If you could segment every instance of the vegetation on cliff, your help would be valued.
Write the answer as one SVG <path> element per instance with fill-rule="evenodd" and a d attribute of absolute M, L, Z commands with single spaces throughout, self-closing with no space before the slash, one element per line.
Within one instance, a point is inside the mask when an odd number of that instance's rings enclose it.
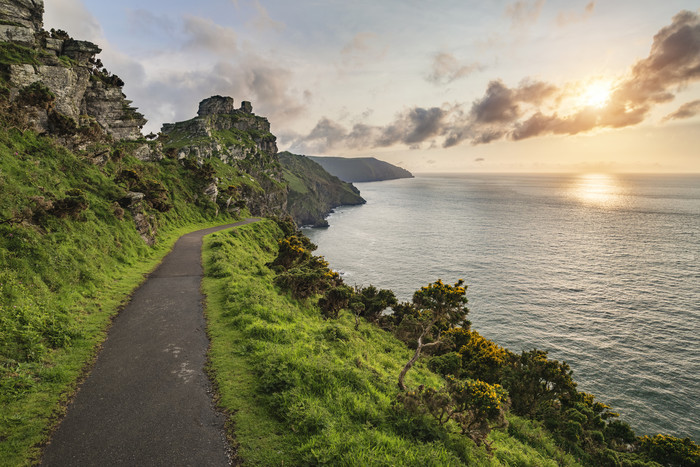
<path fill-rule="evenodd" d="M 284 177 L 289 187 L 287 210 L 294 219 L 298 225 L 327 226 L 325 218 L 333 208 L 343 205 L 356 205 L 365 203 L 358 190 L 351 184 L 342 181 L 329 173 L 308 157 L 287 152 L 282 152 L 277 155 L 283 168 Z"/>
<path fill-rule="evenodd" d="M 267 223 L 215 235 L 205 242 L 205 266 L 212 353 L 212 375 L 220 391 L 222 407 L 229 412 L 240 459 L 254 465 L 284 464 L 439 465 L 568 465 L 622 466 L 697 465 L 700 458 L 697 445 L 690 440 L 661 435 L 637 438 L 629 426 L 590 394 L 578 392 L 568 365 L 548 358 L 546 352 L 536 350 L 515 354 L 480 336 L 466 321 L 466 289 L 460 280 L 452 286 L 439 280 L 415 292 L 412 302 L 397 304 L 389 292 L 347 287 L 322 258 L 313 255 L 315 246 L 287 222 Z M 393 314 L 362 313 L 380 296 L 383 304 L 392 303 Z"/>

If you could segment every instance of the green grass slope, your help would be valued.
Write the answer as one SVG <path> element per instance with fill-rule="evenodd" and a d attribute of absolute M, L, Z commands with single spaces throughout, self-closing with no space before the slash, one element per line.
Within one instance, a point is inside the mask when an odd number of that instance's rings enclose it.
<path fill-rule="evenodd" d="M 157 264 L 181 234 L 202 227 L 230 222 L 234 217 L 223 215 L 215 216 L 218 207 L 199 194 L 203 183 L 197 173 L 172 160 L 146 164 L 129 155 L 131 144 L 112 149 L 108 162 L 95 166 L 89 153 L 75 154 L 58 145 L 50 138 L 38 136 L 34 132 L 3 128 L 0 134 L 0 465 L 27 465 L 35 459 L 88 363 L 94 356 L 112 317 L 130 293 Z M 148 246 L 137 230 L 131 211 L 120 206 L 128 187 L 145 192 L 142 212 L 156 232 L 154 246 Z M 223 180 L 226 176 L 226 167 L 217 168 Z"/>
<path fill-rule="evenodd" d="M 337 177 L 330 174 L 321 166 L 306 156 L 293 154 L 288 152 L 278 153 L 279 161 L 283 168 L 284 177 L 289 187 L 287 209 L 298 225 L 325 225 L 324 217 L 334 208 L 343 205 L 357 205 L 365 202 L 356 188 L 350 184 L 342 181 Z"/>
<path fill-rule="evenodd" d="M 264 221 L 227 232 L 214 234 L 205 240 L 204 259 L 206 274 L 204 285 L 211 342 L 210 369 L 219 394 L 219 403 L 230 415 L 229 429 L 234 439 L 239 460 L 248 465 L 404 465 L 439 466 L 462 465 L 505 465 L 536 466 L 577 465 L 575 460 L 561 451 L 547 433 L 533 422 L 512 416 L 508 431 L 492 430 L 493 456 L 456 431 L 438 426 L 432 419 L 409 415 L 395 408 L 398 374 L 412 352 L 392 335 L 364 321 L 356 331 L 354 317 L 344 311 L 338 320 L 324 320 L 316 306 L 309 301 L 296 301 L 273 286 L 274 273 L 265 265 L 276 256 L 277 240 L 282 236 L 275 222 Z M 441 379 L 419 362 L 406 378 L 409 386 L 437 384 Z"/>

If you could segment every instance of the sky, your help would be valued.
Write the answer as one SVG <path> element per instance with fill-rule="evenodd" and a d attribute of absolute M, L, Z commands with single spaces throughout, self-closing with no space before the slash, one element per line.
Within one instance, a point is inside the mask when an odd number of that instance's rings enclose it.
<path fill-rule="evenodd" d="M 108 70 L 127 82 L 123 90 L 149 121 L 144 132 L 158 131 L 163 123 L 186 120 L 196 116 L 198 101 L 216 94 L 252 102 L 254 112 L 269 119 L 280 149 L 302 154 L 354 157 L 374 156 L 416 172 L 615 172 L 700 173 L 700 11 L 696 0 L 504 0 L 500 1 L 452 0 L 200 0 L 196 2 L 181 0 L 45 0 L 45 28 L 63 29 L 76 39 L 93 41 L 103 48 L 100 58 Z"/>

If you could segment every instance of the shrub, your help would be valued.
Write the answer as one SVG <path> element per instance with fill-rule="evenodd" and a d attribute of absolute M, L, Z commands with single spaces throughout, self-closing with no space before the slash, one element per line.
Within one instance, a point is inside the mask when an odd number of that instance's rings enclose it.
<path fill-rule="evenodd" d="M 22 88 L 19 92 L 17 101 L 19 105 L 37 107 L 47 111 L 53 108 L 56 97 L 54 93 L 49 90 L 45 85 L 38 81 Z"/>
<path fill-rule="evenodd" d="M 444 425 L 451 420 L 455 421 L 461 429 L 461 433 L 468 436 L 478 445 L 483 443 L 491 430 L 491 423 L 495 422 L 498 427 L 506 427 L 505 412 L 507 408 L 508 394 L 500 385 L 491 385 L 482 381 L 469 379 L 465 380 L 460 380 L 447 376 L 445 387 L 436 389 L 421 386 L 415 391 L 402 392 L 398 396 L 398 400 L 409 412 L 430 414 L 440 425 Z"/>
<path fill-rule="evenodd" d="M 658 434 L 652 437 L 646 436 L 639 438 L 640 444 L 640 451 L 644 453 L 652 460 L 668 466 L 691 466 L 693 467 L 700 466 L 700 447 L 688 437 L 682 439 L 668 435 Z"/>

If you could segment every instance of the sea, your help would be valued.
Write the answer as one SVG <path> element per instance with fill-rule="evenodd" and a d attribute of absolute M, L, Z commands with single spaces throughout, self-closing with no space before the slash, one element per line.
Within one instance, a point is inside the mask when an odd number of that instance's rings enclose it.
<path fill-rule="evenodd" d="M 400 300 L 410 300 L 415 290 L 438 279 L 451 283 L 463 278 L 467 284 L 471 326 L 485 337 L 515 352 L 536 348 L 549 351 L 549 357 L 570 364 L 579 390 L 595 394 L 597 399 L 609 405 L 640 434 L 664 433 L 700 441 L 700 175 L 673 175 L 549 174 L 543 175 L 463 174 L 455 175 L 423 175 L 416 178 L 357 184 L 367 205 L 337 208 L 328 218 L 329 228 L 304 230 L 318 247 L 316 253 L 325 257 L 348 285 L 370 285 L 392 289 Z"/>

